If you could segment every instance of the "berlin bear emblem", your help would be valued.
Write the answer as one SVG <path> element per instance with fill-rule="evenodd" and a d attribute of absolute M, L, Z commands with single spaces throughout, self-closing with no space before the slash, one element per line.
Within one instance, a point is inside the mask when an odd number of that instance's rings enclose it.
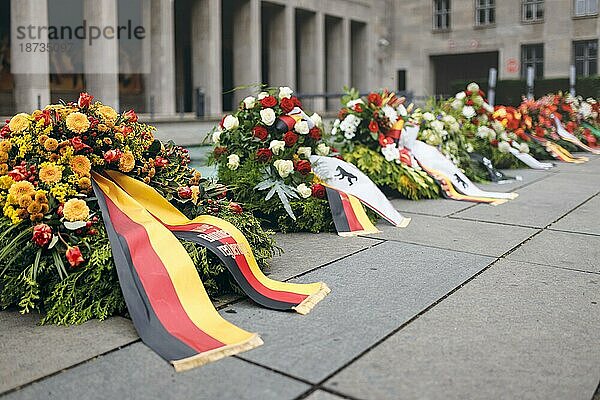
<path fill-rule="evenodd" d="M 458 183 L 462 184 L 462 186 L 466 189 L 468 186 L 466 182 L 457 174 L 455 172 L 454 176 L 458 182 Z"/>
<path fill-rule="evenodd" d="M 336 169 L 338 173 L 337 173 L 333 176 L 339 178 L 339 180 L 343 180 L 347 177 L 350 186 L 352 186 L 355 180 L 356 182 L 358 178 L 354 175 L 350 173 L 345 170 L 340 166 L 339 165 Z"/>

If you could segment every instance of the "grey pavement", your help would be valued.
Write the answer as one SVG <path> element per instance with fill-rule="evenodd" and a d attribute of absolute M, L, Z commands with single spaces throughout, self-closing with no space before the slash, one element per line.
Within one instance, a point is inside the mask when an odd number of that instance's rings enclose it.
<path fill-rule="evenodd" d="M 524 180 L 507 185 L 481 185 L 488 190 L 518 192 L 520 197 L 497 207 L 445 200 L 410 201 L 393 198 L 394 205 L 413 220 L 407 229 L 399 229 L 380 222 L 381 234 L 346 239 L 330 234 L 298 234 L 276 235 L 286 253 L 274 258 L 268 273 L 271 277 L 296 282 L 326 281 L 333 292 L 306 316 L 263 309 L 240 297 L 226 297 L 216 301 L 225 317 L 243 328 L 260 333 L 266 344 L 257 349 L 180 374 L 140 342 L 129 320 L 118 318 L 71 327 L 36 327 L 37 317 L 10 312 L 0 312 L 0 398 L 13 399 L 93 399 L 112 398 L 129 399 L 297 399 L 320 400 L 359 399 L 600 399 L 600 358 L 600 157 L 591 156 L 587 165 L 560 165 L 551 171 L 506 171 L 510 175 L 521 175 Z"/>

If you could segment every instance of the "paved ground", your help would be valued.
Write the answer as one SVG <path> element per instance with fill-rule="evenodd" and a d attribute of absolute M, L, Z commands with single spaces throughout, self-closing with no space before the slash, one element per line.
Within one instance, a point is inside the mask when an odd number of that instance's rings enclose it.
<path fill-rule="evenodd" d="M 517 190 L 520 198 L 497 207 L 444 200 L 413 202 L 394 199 L 396 207 L 414 219 L 407 229 L 395 229 L 381 223 L 381 235 L 346 239 L 328 234 L 281 235 L 278 239 L 288 254 L 273 261 L 272 276 L 299 282 L 326 281 L 334 291 L 308 316 L 264 310 L 242 299 L 220 299 L 224 317 L 249 330 L 261 333 L 265 346 L 192 371 L 178 373 L 140 342 L 129 321 L 117 317 L 103 323 L 92 322 L 76 327 L 36 327 L 35 318 L 6 312 L 0 313 L 0 391 L 6 399 L 183 398 L 206 399 L 298 399 L 321 400 L 357 399 L 600 399 L 600 156 L 585 165 L 561 165 L 551 172 L 509 171 L 523 176 L 523 181 L 493 188 L 497 190 Z"/>

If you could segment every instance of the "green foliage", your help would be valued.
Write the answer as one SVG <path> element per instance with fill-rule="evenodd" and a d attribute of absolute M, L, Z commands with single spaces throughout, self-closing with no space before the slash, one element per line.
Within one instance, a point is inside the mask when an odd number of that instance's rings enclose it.
<path fill-rule="evenodd" d="M 392 190 L 409 199 L 416 200 L 424 198 L 438 198 L 440 193 L 438 186 L 432 178 L 428 176 L 426 172 L 412 168 L 404 164 L 399 164 L 386 161 L 383 155 L 371 149 L 364 145 L 359 144 L 354 146 L 353 150 L 344 154 L 344 159 L 349 162 L 355 165 L 368 176 L 377 185 Z"/>

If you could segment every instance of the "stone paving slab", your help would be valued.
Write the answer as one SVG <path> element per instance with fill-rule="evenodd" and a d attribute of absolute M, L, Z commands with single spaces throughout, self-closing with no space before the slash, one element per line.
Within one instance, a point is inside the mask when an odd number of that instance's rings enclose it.
<path fill-rule="evenodd" d="M 540 230 L 527 228 L 478 222 L 458 219 L 437 217 L 421 215 L 414 215 L 406 214 L 414 219 L 407 228 L 397 228 L 381 222 L 377 227 L 383 232 L 369 236 L 389 240 L 400 241 L 480 254 L 497 257 L 502 255 Z"/>
<path fill-rule="evenodd" d="M 600 279 L 583 273 L 510 261 L 501 261 L 440 303 L 326 383 L 327 388 L 362 399 L 566 399 L 591 399 L 600 379 L 598 335 L 600 328 Z"/>
<path fill-rule="evenodd" d="M 234 357 L 230 357 L 189 371 L 178 373 L 174 371 L 173 367 L 141 343 L 136 343 L 126 348 L 103 356 L 9 394 L 2 400 L 17 399 L 58 399 L 62 400 L 125 399 L 180 399 L 219 400 L 239 399 L 246 400 L 278 400 L 293 399 L 307 391 L 310 387 L 303 383 L 251 364 Z"/>
<path fill-rule="evenodd" d="M 600 187 L 600 175 L 586 175 L 586 179 L 581 179 L 581 175 L 570 173 L 558 173 L 518 190 L 519 197 L 511 201 L 495 207 L 481 204 L 455 214 L 451 217 L 481 221 L 502 223 L 533 227 L 544 227 L 558 219 L 589 198 L 597 193 Z"/>
<path fill-rule="evenodd" d="M 589 158 L 588 163 L 576 164 L 561 162 L 556 162 L 556 166 L 550 171 L 557 172 L 571 172 L 581 174 L 600 174 L 600 156 L 589 153 L 572 153 L 578 156 L 584 156 Z"/>
<path fill-rule="evenodd" d="M 600 235 L 600 196 L 597 195 L 587 202 L 555 223 L 550 226 L 551 229 L 591 234 Z"/>
<path fill-rule="evenodd" d="M 600 273 L 600 236 L 588 235 L 555 231 L 545 230 L 509 255 L 508 259 L 544 264 L 560 267 L 586 271 L 591 272 Z"/>
<path fill-rule="evenodd" d="M 138 337 L 130 321 L 123 318 L 111 318 L 102 322 L 96 320 L 88 322 L 78 326 L 37 326 L 40 318 L 37 314 L 20 315 L 20 313 L 3 311 L 0 316 L 0 393 L 12 389 L 69 367 L 98 355 L 135 341 Z"/>
<path fill-rule="evenodd" d="M 266 271 L 272 279 L 288 279 L 326 264 L 368 248 L 380 243 L 380 241 L 359 237 L 342 237 L 334 233 L 322 233 L 318 234 L 306 233 L 279 234 L 275 236 L 277 244 L 284 249 L 284 254 L 274 257 L 270 263 L 271 267 Z"/>
<path fill-rule="evenodd" d="M 226 310 L 237 312 L 224 314 L 227 319 L 241 327 L 261 333 L 266 345 L 245 354 L 241 357 L 312 382 L 319 382 L 391 332 L 492 262 L 493 258 L 396 242 L 386 242 L 310 273 L 293 281 L 302 282 L 324 281 L 330 285 L 332 293 L 309 314 L 304 316 L 267 310 L 246 302 L 231 306 Z"/>
<path fill-rule="evenodd" d="M 402 213 L 409 213 L 422 214 L 436 216 L 447 216 L 462 210 L 468 209 L 474 205 L 473 203 L 443 199 L 420 200 L 416 201 L 404 199 L 392 199 L 391 202 L 397 210 L 398 210 Z"/>

